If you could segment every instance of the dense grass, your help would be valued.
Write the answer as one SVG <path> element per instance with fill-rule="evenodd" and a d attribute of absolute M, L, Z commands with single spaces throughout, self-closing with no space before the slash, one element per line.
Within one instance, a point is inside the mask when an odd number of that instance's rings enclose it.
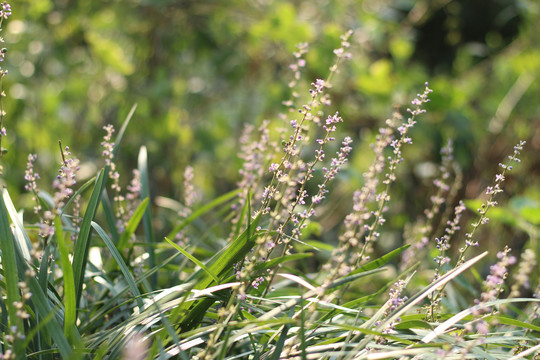
<path fill-rule="evenodd" d="M 350 57 L 350 32 L 343 35 L 326 79 L 315 79 L 309 90 L 300 87 L 307 49 L 303 44 L 294 55 L 290 94 L 299 94 L 286 102 L 290 111 L 282 118 L 246 126 L 236 155 L 242 159 L 237 188 L 210 201 L 201 201 L 191 167 L 185 168 L 182 200 L 152 196 L 151 158 L 142 143 L 133 174 L 120 174 L 117 165 L 123 138 L 129 135 L 130 123 L 137 110 L 134 106 L 116 133 L 112 125 L 104 126 L 103 166 L 87 183 L 78 183 L 79 159 L 60 143 L 61 167 L 51 187 L 33 169 L 39 155 L 29 155 L 26 176 L 26 189 L 33 198 L 35 209 L 21 209 L 12 203 L 12 189 L 3 189 L 0 200 L 1 300 L 0 340 L 4 359 L 52 359 L 56 358 L 129 359 L 177 358 L 186 359 L 383 359 L 387 358 L 532 359 L 539 353 L 539 300 L 536 262 L 538 229 L 534 222 L 520 221 L 529 236 L 520 255 L 505 246 L 492 253 L 479 246 L 480 232 L 489 225 L 490 214 L 505 218 L 497 201 L 514 166 L 518 166 L 526 142 L 516 140 L 517 145 L 500 161 L 498 173 L 476 202 L 456 200 L 463 176 L 454 158 L 451 140 L 441 151 L 441 163 L 434 178 L 430 206 L 416 222 L 402 227 L 402 243 L 384 251 L 385 245 L 401 215 L 393 209 L 393 184 L 398 183 L 407 148 L 423 145 L 413 144 L 414 130 L 428 114 L 425 108 L 433 91 L 427 84 L 401 113 L 397 108 L 373 137 L 372 152 L 363 154 L 369 164 L 358 181 L 362 185 L 346 196 L 347 215 L 333 221 L 337 225 L 327 228 L 318 219 L 331 213 L 338 184 L 348 183 L 343 173 L 355 144 L 351 137 L 337 135 L 344 119 L 336 112 L 329 113 L 332 87 L 339 71 Z M 478 213 L 469 225 L 461 220 L 468 208 Z"/>

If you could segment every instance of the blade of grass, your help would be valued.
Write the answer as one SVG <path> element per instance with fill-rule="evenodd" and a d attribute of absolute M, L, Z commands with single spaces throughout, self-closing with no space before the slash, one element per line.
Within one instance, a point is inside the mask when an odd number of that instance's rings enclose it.
<path fill-rule="evenodd" d="M 353 275 L 365 271 L 370 270 L 381 267 L 389 262 L 411 246 L 409 243 L 392 251 L 358 268 L 351 272 L 350 275 Z"/>
<path fill-rule="evenodd" d="M 148 167 L 148 156 L 146 147 L 143 145 L 140 149 L 138 159 L 138 169 L 140 173 L 141 190 L 140 195 L 141 200 L 148 198 L 150 198 L 149 178 Z M 154 244 L 155 242 L 154 233 L 152 223 L 152 218 L 151 207 L 146 207 L 143 217 L 143 223 L 145 239 L 148 244 Z M 149 267 L 151 268 L 155 267 L 156 262 L 155 257 L 155 251 L 153 246 L 148 246 L 146 250 L 149 256 Z M 151 276 L 150 281 L 151 288 L 155 289 L 157 285 L 157 273 Z"/>
<path fill-rule="evenodd" d="M 511 298 L 509 299 L 501 299 L 487 302 L 481 305 L 477 305 L 464 310 L 456 314 L 438 326 L 432 331 L 422 338 L 422 342 L 429 343 L 442 334 L 452 326 L 461 320 L 468 316 L 472 314 L 479 309 L 486 307 L 490 307 L 495 305 L 499 305 L 507 303 L 522 302 L 540 302 L 540 299 L 528 298 Z M 527 328 L 531 328 L 529 324 L 527 324 Z"/>
<path fill-rule="evenodd" d="M 12 316 L 9 310 L 9 306 L 13 304 L 13 299 L 20 299 L 20 295 L 18 285 L 18 273 L 24 273 L 28 268 L 22 255 L 19 250 L 15 245 L 10 229 L 8 216 L 4 201 L 4 195 L 0 199 L 0 248 L 2 251 L 2 262 L 6 284 L 6 294 L 8 302 L 8 316 Z M 44 291 L 41 286 L 36 277 L 32 276 L 25 279 L 32 294 L 32 301 L 34 313 L 42 319 L 47 317 L 53 310 L 50 306 Z M 65 358 L 69 357 L 73 350 L 66 338 L 59 324 L 55 321 L 48 321 L 45 326 L 53 339 L 61 355 Z M 16 346 L 23 345 L 22 340 L 17 340 Z M 20 349 L 16 348 L 19 354 L 24 354 L 24 349 Z M 22 321 L 16 314 L 16 309 L 13 319 L 18 319 Z M 9 323 L 18 327 L 20 325 Z M 14 287 L 16 290 L 14 295 L 13 293 Z M 3 192 L 8 191 L 3 188 Z"/>
<path fill-rule="evenodd" d="M 64 236 L 60 216 L 56 216 L 55 221 L 55 235 L 57 242 L 60 255 L 60 260 L 62 268 L 64 293 L 64 334 L 65 336 L 72 346 L 78 341 L 76 334 L 75 327 L 77 314 L 76 301 L 76 295 L 74 279 L 72 265 L 69 258 L 69 251 Z"/>
<path fill-rule="evenodd" d="M 114 244 L 103 229 L 96 223 L 92 221 L 92 226 L 108 247 L 110 252 L 117 262 L 124 276 L 124 277 L 130 288 L 140 309 L 144 308 L 144 304 L 141 298 L 141 295 L 138 289 L 134 279 L 129 270 L 122 257 L 116 248 Z"/>
<path fill-rule="evenodd" d="M 118 132 L 118 134 L 115 140 L 115 145 L 113 149 L 113 158 L 116 159 L 117 154 L 119 150 L 121 142 L 128 126 L 132 118 L 137 107 L 137 104 L 134 104 L 131 109 L 123 123 L 122 126 Z"/>
<path fill-rule="evenodd" d="M 276 345 L 272 355 L 271 360 L 279 360 L 280 358 L 281 353 L 283 349 L 288 332 L 291 326 L 290 324 L 284 324 L 278 341 Z M 294 309 L 289 310 L 289 317 L 292 317 L 294 314 Z"/>
<path fill-rule="evenodd" d="M 196 219 L 205 213 L 218 206 L 228 201 L 236 196 L 240 190 L 234 190 L 219 197 L 207 204 L 196 210 L 182 222 L 176 226 L 174 228 L 167 236 L 167 238 L 171 239 L 175 237 L 177 233 L 193 222 Z"/>
<path fill-rule="evenodd" d="M 203 263 L 183 249 L 175 243 L 165 237 L 165 240 L 181 253 L 188 258 L 198 266 L 212 278 L 216 283 L 216 284 L 220 282 L 219 281 L 218 277 L 207 268 Z"/>
<path fill-rule="evenodd" d="M 252 249 L 255 244 L 256 230 L 261 217 L 260 214 L 249 223 L 247 229 L 236 239 L 210 259 L 210 261 L 206 264 L 212 273 L 217 274 L 220 278 L 224 272 L 231 271 L 234 264 L 244 258 L 247 253 Z"/>
<path fill-rule="evenodd" d="M 114 211 L 112 205 L 108 196 L 107 189 L 105 188 L 103 189 L 101 203 L 105 218 L 113 240 L 116 244 L 119 242 L 120 236 L 118 232 L 115 215 L 114 216 Z"/>
<path fill-rule="evenodd" d="M 260 320 L 268 320 L 276 316 L 282 312 L 296 305 L 304 300 L 318 295 L 321 290 L 320 287 L 313 290 L 310 290 L 303 294 L 284 303 L 265 313 L 265 314 L 258 318 Z M 344 277 L 335 281 L 329 285 L 329 288 L 340 286 L 347 282 L 355 280 L 359 278 L 374 274 L 385 269 L 375 269 L 351 276 Z"/>
<path fill-rule="evenodd" d="M 81 194 L 89 187 L 93 184 L 95 183 L 96 177 L 93 177 L 90 179 L 81 186 L 69 199 L 66 204 L 62 209 L 62 211 L 61 215 L 63 215 L 70 206 L 77 196 Z"/>
<path fill-rule="evenodd" d="M 24 327 L 22 319 L 17 313 L 16 303 L 20 302 L 21 298 L 18 285 L 19 279 L 19 270 L 18 266 L 24 266 L 24 264 L 18 264 L 14 238 L 11 231 L 8 213 L 5 203 L 4 198 L 7 192 L 6 188 L 2 190 L 3 195 L 0 199 L 0 249 L 2 253 L 1 260 L 5 284 L 6 302 L 8 317 L 9 328 L 14 327 L 19 331 L 23 331 Z M 20 339 L 16 339 L 14 345 L 14 354 L 22 354 L 24 351 L 23 344 Z"/>
<path fill-rule="evenodd" d="M 27 261 L 30 261 L 30 252 L 31 242 L 29 237 L 25 229 L 17 211 L 10 197 L 8 192 L 4 189 L 2 192 L 3 199 L 9 215 L 13 224 L 15 225 L 17 231 L 20 236 L 15 236 L 15 239 L 18 243 L 19 248 L 22 254 Z"/>
<path fill-rule="evenodd" d="M 76 290 L 76 305 L 79 306 L 84 280 L 86 266 L 90 242 L 91 230 L 92 230 L 91 223 L 93 220 L 97 211 L 100 201 L 102 192 L 105 185 L 105 180 L 108 176 L 108 168 L 100 172 L 97 178 L 80 227 L 80 231 L 75 246 L 73 262 L 74 277 Z"/>
<path fill-rule="evenodd" d="M 29 332 L 25 334 L 26 336 L 23 345 L 26 349 L 34 337 L 40 333 L 47 324 L 49 322 L 54 319 L 55 312 L 51 312 L 41 319 L 37 326 L 31 328 Z"/>
<path fill-rule="evenodd" d="M 128 241 L 135 232 L 142 218 L 146 211 L 146 209 L 149 203 L 149 198 L 145 198 L 139 205 L 131 217 L 124 231 L 121 236 L 119 242 L 118 240 L 117 248 L 120 253 L 123 253 L 124 249 L 127 245 Z"/>
<path fill-rule="evenodd" d="M 313 257 L 313 253 L 300 253 L 296 254 L 285 255 L 256 265 L 255 266 L 252 274 L 258 274 L 262 272 L 267 269 L 271 269 L 276 267 L 277 265 L 291 261 L 304 259 Z M 232 275 L 225 279 L 224 282 L 229 282 L 233 281 L 236 275 Z"/>
<path fill-rule="evenodd" d="M 227 277 L 227 272 L 231 272 L 234 264 L 244 258 L 255 244 L 255 234 L 261 215 L 259 214 L 253 221 L 249 221 L 247 225 L 247 229 L 236 239 L 210 259 L 206 265 L 211 273 L 215 274 L 219 277 Z M 187 331 L 197 326 L 204 317 L 207 310 L 215 301 L 214 299 L 204 299 L 192 308 L 184 317 L 180 324 L 181 331 Z M 215 280 L 208 275 L 197 281 L 195 280 L 200 276 L 198 272 L 187 281 L 196 281 L 194 289 L 205 289 Z M 179 306 L 173 315 L 173 319 L 187 310 L 188 304 L 184 304 L 183 306 Z"/>
<path fill-rule="evenodd" d="M 485 252 L 469 260 L 458 267 L 453 269 L 440 278 L 435 282 L 431 284 L 424 289 L 413 296 L 402 306 L 393 313 L 378 326 L 378 329 L 382 329 L 390 323 L 393 322 L 403 314 L 430 294 L 438 288 L 444 285 L 463 272 L 487 255 L 487 252 Z"/>
<path fill-rule="evenodd" d="M 87 324 L 89 327 L 93 325 L 97 321 L 110 312 L 115 308 L 117 302 L 130 287 L 127 284 L 127 286 L 118 291 L 113 297 L 109 299 L 108 303 L 102 307 L 88 320 Z M 180 255 L 180 253 L 176 253 L 162 262 L 154 268 L 147 271 L 140 276 L 135 283 L 136 285 L 140 284 L 154 273 L 156 272 L 168 264 L 173 260 Z"/>
<path fill-rule="evenodd" d="M 33 295 L 32 297 L 32 301 L 37 311 L 36 312 L 40 314 L 40 319 L 46 318 L 49 314 L 58 312 L 50 307 L 48 300 L 36 279 L 32 277 L 28 282 L 28 285 Z M 45 326 L 57 347 L 63 358 L 68 358 L 73 351 L 73 349 L 69 343 L 57 321 L 52 320 L 47 322 Z"/>

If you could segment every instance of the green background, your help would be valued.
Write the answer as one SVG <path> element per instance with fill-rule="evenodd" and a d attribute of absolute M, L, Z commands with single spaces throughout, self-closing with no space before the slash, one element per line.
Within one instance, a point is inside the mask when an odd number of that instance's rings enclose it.
<path fill-rule="evenodd" d="M 537 1 L 494 0 L 386 1 L 317 0 L 301 1 L 157 1 L 77 1 L 21 0 L 12 4 L 13 16 L 4 23 L 3 33 L 8 51 L 2 67 L 10 71 L 3 84 L 8 97 L 4 98 L 7 155 L 3 157 L 5 180 L 14 198 L 24 193 L 24 170 L 28 153 L 38 153 L 37 169 L 42 175 L 40 186 L 47 188 L 59 165 L 58 139 L 82 160 L 82 178 L 90 178 L 103 163 L 100 145 L 104 124 L 113 123 L 117 130 L 134 103 L 138 106 L 121 151 L 119 166 L 129 175 L 141 145 L 148 146 L 153 196 L 182 197 L 182 174 L 187 164 L 195 168 L 195 183 L 202 194 L 202 203 L 234 188 L 239 176 L 238 139 L 245 123 L 260 124 L 263 119 L 276 120 L 285 109 L 281 102 L 290 97 L 292 52 L 300 41 L 311 44 L 303 79 L 304 94 L 312 80 L 326 77 L 341 33 L 353 28 L 352 60 L 342 67 L 331 88 L 332 106 L 345 120 L 338 138 L 352 135 L 354 151 L 349 166 L 331 193 L 328 206 L 335 212 L 319 219 L 327 230 L 340 226 L 333 220 L 348 212 L 352 190 L 361 187 L 362 175 L 372 158 L 368 145 L 395 107 L 403 109 L 428 80 L 433 91 L 432 101 L 412 133 L 415 144 L 406 149 L 393 194 L 390 229 L 394 229 L 398 239 L 405 223 L 416 219 L 428 205 L 432 179 L 420 170 L 440 161 L 439 149 L 450 139 L 454 140 L 456 157 L 464 172 L 464 184 L 457 198 L 476 199 L 493 180 L 500 163 L 520 139 L 528 140 L 519 166 L 510 174 L 499 202 L 510 206 L 500 211 L 481 240 L 482 246 L 500 249 L 507 243 L 520 250 L 540 225 L 540 121 L 539 117 L 540 7 Z M 31 208 L 30 196 L 23 195 L 19 200 Z M 127 185 L 130 176 L 124 176 L 121 181 Z M 388 249 L 397 245 L 391 240 Z"/>

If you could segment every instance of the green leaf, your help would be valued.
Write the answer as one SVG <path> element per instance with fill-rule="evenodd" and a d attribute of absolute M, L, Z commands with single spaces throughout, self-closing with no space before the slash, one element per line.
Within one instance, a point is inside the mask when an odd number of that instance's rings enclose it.
<path fill-rule="evenodd" d="M 283 349 L 288 332 L 292 325 L 288 324 L 284 324 L 279 339 L 276 345 L 271 358 L 273 360 L 279 360 L 280 358 L 281 353 Z M 291 319 L 294 315 L 294 309 L 291 309 L 291 311 L 289 311 L 289 316 Z"/>
<path fill-rule="evenodd" d="M 138 169 L 140 173 L 141 190 L 140 195 L 141 199 L 150 198 L 150 192 L 148 168 L 147 149 L 143 145 L 140 149 L 138 159 Z M 143 223 L 145 239 L 148 244 L 153 245 L 155 242 L 154 233 L 152 223 L 152 218 L 151 207 L 146 207 L 143 216 Z M 149 265 L 152 269 L 156 264 L 154 246 L 147 246 L 147 250 L 149 257 Z M 150 282 L 153 289 L 155 289 L 157 285 L 157 273 L 150 278 Z"/>
<path fill-rule="evenodd" d="M 123 123 L 122 126 L 118 132 L 118 134 L 115 140 L 115 144 L 113 150 L 113 158 L 115 161 L 120 147 L 120 145 L 124 136 L 128 126 L 132 118 L 137 107 L 137 104 L 134 104 L 130 110 Z"/>
<path fill-rule="evenodd" d="M 179 246 L 167 238 L 165 236 L 165 240 L 181 253 L 188 258 L 197 265 L 211 277 L 217 283 L 215 284 L 219 283 L 219 280 L 216 275 L 209 270 L 203 263 L 190 254 Z"/>
<path fill-rule="evenodd" d="M 258 272 L 266 269 L 270 269 L 274 268 L 278 265 L 286 262 L 314 257 L 312 253 L 299 253 L 295 254 L 286 255 L 274 258 L 270 260 L 256 265 L 254 270 Z"/>
<path fill-rule="evenodd" d="M 39 315 L 42 320 L 47 318 L 52 313 L 56 313 L 58 310 L 50 308 L 49 302 L 37 280 L 32 276 L 28 281 L 28 285 L 33 295 L 32 298 L 32 302 Z M 46 323 L 46 327 L 54 341 L 60 353 L 63 358 L 69 358 L 73 351 L 73 349 L 63 332 L 60 326 L 54 319 Z"/>
<path fill-rule="evenodd" d="M 144 308 L 144 304 L 141 298 L 141 295 L 138 289 L 134 279 L 122 257 L 116 248 L 116 247 L 112 241 L 101 227 L 96 223 L 92 221 L 92 226 L 103 240 L 114 258 L 120 267 L 125 279 L 129 286 L 135 298 L 140 309 Z"/>
<path fill-rule="evenodd" d="M 196 210 L 182 222 L 175 227 L 167 236 L 167 238 L 172 239 L 176 236 L 176 234 L 190 224 L 196 219 L 212 209 L 228 201 L 233 198 L 238 194 L 240 190 L 238 189 L 225 194 L 221 196 L 200 208 Z"/>
<path fill-rule="evenodd" d="M 9 327 L 13 326 L 22 332 L 24 328 L 22 320 L 17 314 L 16 302 L 20 302 L 21 298 L 18 285 L 19 279 L 19 270 L 17 260 L 17 255 L 15 245 L 15 240 L 12 235 L 8 213 L 3 197 L 7 196 L 7 189 L 2 189 L 2 196 L 0 199 L 0 248 L 2 255 L 1 260 L 5 285 L 6 300 L 5 301 L 8 313 Z M 23 350 L 21 341 L 16 339 L 15 346 L 15 354 L 21 354 Z M 24 264 L 19 265 L 24 266 Z"/>
<path fill-rule="evenodd" d="M 144 214 L 149 203 L 149 198 L 145 198 L 139 205 L 131 217 L 124 231 L 121 236 L 117 246 L 118 251 L 123 254 L 124 249 L 127 245 L 128 241 L 135 232 Z"/>
<path fill-rule="evenodd" d="M 15 245 L 10 229 L 8 214 L 3 197 L 8 196 L 6 189 L 2 190 L 3 195 L 0 199 L 0 250 L 2 250 L 2 264 L 6 286 L 5 291 L 6 291 L 8 314 L 10 320 L 10 327 L 14 325 L 23 330 L 22 319 L 16 315 L 16 311 L 12 302 L 20 300 L 20 295 L 18 285 L 18 273 L 23 274 L 27 269 L 27 265 L 22 255 Z M 34 309 L 35 315 L 44 320 L 50 314 L 57 311 L 51 308 L 48 300 L 41 286 L 36 277 L 32 276 L 26 279 L 29 288 L 32 294 L 32 302 Z M 68 358 L 73 351 L 72 347 L 67 340 L 59 324 L 55 321 L 47 321 L 46 327 L 54 341 L 59 351 L 63 358 Z M 24 348 L 20 349 L 21 345 L 24 345 L 22 341 L 16 341 L 16 348 L 17 354 L 24 354 Z"/>
<path fill-rule="evenodd" d="M 210 259 L 210 261 L 206 264 L 210 271 L 220 277 L 226 272 L 232 272 L 233 265 L 244 258 L 247 253 L 252 249 L 255 244 L 255 238 L 256 229 L 260 220 L 260 214 L 250 223 L 249 223 L 247 228 L 238 238 L 234 240 Z M 212 279 L 208 277 L 205 281 L 198 284 L 195 288 L 198 289 L 203 289 L 210 285 Z"/>
<path fill-rule="evenodd" d="M 386 270 L 385 268 L 381 268 L 379 269 L 375 269 L 358 273 L 351 275 L 346 276 L 335 280 L 327 287 L 330 289 L 339 287 L 349 283 L 358 279 L 364 277 L 378 273 Z M 353 273 L 355 272 L 350 272 Z"/>
<path fill-rule="evenodd" d="M 114 242 L 118 244 L 120 237 L 118 232 L 116 218 L 114 212 L 113 207 L 108 196 L 107 190 L 108 189 L 104 188 L 102 194 L 101 204 L 109 230 L 110 230 L 111 236 Z"/>
<path fill-rule="evenodd" d="M 497 314 L 497 315 L 486 316 L 486 320 L 488 320 L 488 321 L 493 319 L 502 324 L 510 325 L 518 327 L 525 329 L 529 329 L 535 331 L 540 332 L 540 326 L 537 326 L 531 323 L 528 323 L 511 318 L 507 316 Z"/>
<path fill-rule="evenodd" d="M 62 267 L 64 292 L 64 334 L 68 340 L 72 345 L 79 340 L 76 334 L 75 326 L 77 314 L 76 299 L 76 295 L 74 279 L 72 265 L 69 258 L 69 251 L 64 236 L 60 216 L 56 216 L 55 221 L 55 236 L 58 244 L 58 248 Z"/>
<path fill-rule="evenodd" d="M 63 215 L 65 212 L 70 206 L 76 198 L 79 195 L 83 192 L 93 184 L 95 183 L 95 177 L 93 177 L 86 182 L 72 195 L 71 196 L 65 205 L 62 209 L 62 211 L 61 215 Z"/>
<path fill-rule="evenodd" d="M 416 328 L 414 329 L 427 329 L 432 330 L 433 328 L 428 322 L 420 320 L 410 320 L 408 321 L 403 321 L 395 325 L 396 330 L 397 329 L 404 330 Z"/>
<path fill-rule="evenodd" d="M 351 272 L 351 275 L 366 271 L 372 270 L 381 267 L 386 264 L 399 255 L 409 247 L 410 247 L 410 244 L 407 244 L 388 253 L 381 257 L 366 264 Z"/>
<path fill-rule="evenodd" d="M 210 260 L 206 265 L 210 273 L 215 274 L 219 277 L 225 276 L 233 270 L 233 265 L 245 257 L 245 256 L 255 244 L 255 234 L 257 226 L 260 220 L 260 213 L 252 222 L 248 222 L 247 227 L 240 236 L 230 243 L 213 257 Z M 204 317 L 207 310 L 215 301 L 214 299 L 203 299 L 190 310 L 181 322 L 180 327 L 183 332 L 190 330 L 199 324 Z M 215 279 L 208 274 L 200 279 L 200 270 L 187 280 L 190 282 L 195 282 L 194 289 L 206 289 Z M 185 304 L 177 308 L 177 313 L 182 313 L 189 304 Z"/>
<path fill-rule="evenodd" d="M 87 261 L 90 242 L 91 230 L 91 222 L 93 221 L 99 205 L 101 197 L 101 193 L 105 185 L 105 178 L 107 178 L 108 169 L 106 169 L 101 171 L 96 180 L 92 194 L 89 201 L 80 227 L 80 231 L 75 246 L 73 262 L 74 280 L 75 280 L 77 307 L 78 307 L 82 293 L 82 289 L 84 281 L 85 272 Z"/>
<path fill-rule="evenodd" d="M 29 237 L 20 218 L 16 209 L 6 189 L 2 194 L 9 216 L 12 222 L 16 229 L 15 235 L 15 239 L 18 244 L 20 250 L 25 260 L 30 261 L 30 256 L 31 242 Z"/>

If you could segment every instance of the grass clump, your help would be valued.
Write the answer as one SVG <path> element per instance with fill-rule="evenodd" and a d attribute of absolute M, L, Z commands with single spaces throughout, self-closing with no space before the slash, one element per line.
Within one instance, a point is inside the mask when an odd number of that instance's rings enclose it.
<path fill-rule="evenodd" d="M 506 245 L 495 255 L 482 250 L 477 235 L 487 224 L 505 180 L 518 161 L 525 142 L 520 140 L 487 190 L 477 210 L 479 216 L 468 226 L 461 217 L 472 204 L 455 199 L 462 177 L 450 142 L 443 148 L 439 176 L 434 182 L 435 194 L 424 216 L 404 231 L 403 244 L 385 252 L 379 247 L 394 216 L 392 186 L 399 178 L 407 147 L 413 146 L 414 128 L 424 115 L 431 91 L 427 83 L 403 113 L 396 109 L 374 137 L 370 164 L 362 175 L 360 188 L 349 193 L 348 214 L 326 229 L 318 219 L 331 212 L 338 183 L 346 183 L 344 173 L 354 148 L 353 138 L 341 135 L 339 127 L 344 120 L 331 107 L 331 89 L 342 65 L 349 57 L 351 31 L 343 35 L 326 79 L 316 79 L 302 97 L 300 81 L 308 47 L 302 43 L 294 55 L 293 80 L 289 84 L 292 99 L 284 102 L 290 111 L 279 120 L 263 122 L 259 127 L 247 124 L 240 140 L 238 188 L 204 203 L 196 187 L 194 169 L 186 167 L 182 201 L 152 195 L 148 150 L 141 146 L 136 168 L 126 186 L 116 164 L 122 140 L 135 112 L 134 106 L 116 135 L 113 125 L 106 125 L 102 144 L 103 166 L 89 181 L 79 184 L 80 162 L 69 148 L 61 146 L 61 164 L 50 194 L 42 187 L 34 165 L 40 157 L 29 154 L 25 180 L 34 204 L 31 216 L 14 206 L 8 189 L 3 188 L 0 200 L 1 300 L 0 344 L 4 359 L 34 358 L 39 359 L 142 359 L 165 358 L 200 359 L 288 359 L 483 358 L 506 359 L 530 358 L 538 353 L 538 297 L 522 296 L 537 291 L 535 238 L 519 257 Z M 490 264 L 486 276 L 481 276 L 480 264 Z M 516 281 L 509 286 L 506 281 L 511 273 Z"/>

